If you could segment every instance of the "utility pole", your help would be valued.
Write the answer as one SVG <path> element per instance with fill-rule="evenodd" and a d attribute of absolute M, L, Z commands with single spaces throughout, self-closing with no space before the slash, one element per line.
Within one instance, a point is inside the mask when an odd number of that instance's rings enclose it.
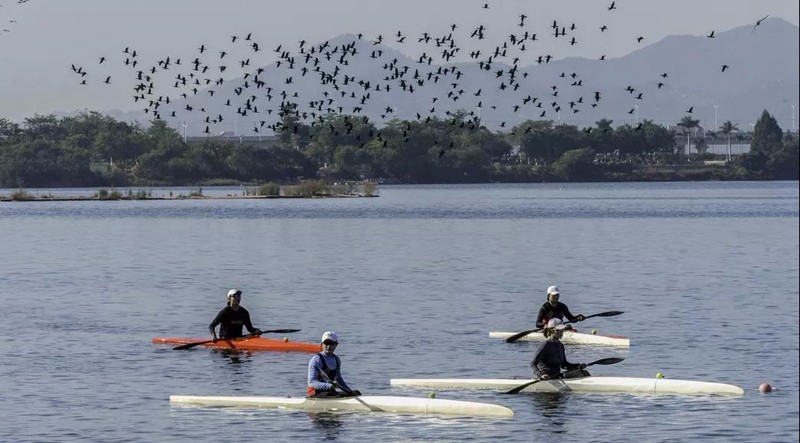
<path fill-rule="evenodd" d="M 792 126 L 792 132 L 796 131 L 795 130 L 795 109 L 796 105 L 792 104 L 794 105 L 791 105 L 792 111 L 792 123 L 791 128 Z"/>
<path fill-rule="evenodd" d="M 714 131 L 718 131 L 716 130 L 720 127 L 718 125 L 717 114 L 717 110 L 719 105 L 715 104 L 713 106 L 715 110 L 715 122 Z"/>
<path fill-rule="evenodd" d="M 634 106 L 635 108 L 635 122 L 638 126 L 639 120 L 639 106 L 638 104 Z"/>

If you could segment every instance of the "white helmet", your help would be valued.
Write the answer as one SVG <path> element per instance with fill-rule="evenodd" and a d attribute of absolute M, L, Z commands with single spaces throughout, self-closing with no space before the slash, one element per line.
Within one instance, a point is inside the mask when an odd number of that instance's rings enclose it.
<path fill-rule="evenodd" d="M 321 341 L 321 343 L 325 342 L 326 340 L 330 340 L 338 343 L 338 335 L 334 332 L 330 331 L 326 331 L 322 336 Z"/>
<path fill-rule="evenodd" d="M 239 289 L 230 289 L 227 294 L 227 298 L 229 299 L 232 297 L 240 297 L 242 293 L 243 292 Z"/>
<path fill-rule="evenodd" d="M 547 295 L 561 295 L 557 286 L 553 285 L 554 286 L 549 286 L 547 289 Z"/>

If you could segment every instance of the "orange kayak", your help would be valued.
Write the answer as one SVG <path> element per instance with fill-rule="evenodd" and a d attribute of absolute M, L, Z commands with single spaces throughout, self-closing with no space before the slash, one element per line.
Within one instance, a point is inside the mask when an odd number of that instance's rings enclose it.
<path fill-rule="evenodd" d="M 261 337 L 247 337 L 243 338 L 224 340 L 218 340 L 215 344 L 214 342 L 204 343 L 198 346 L 221 349 L 230 349 L 252 351 L 304 352 L 311 353 L 316 353 L 321 351 L 321 344 L 304 342 L 295 342 L 288 339 L 276 339 Z M 198 342 L 208 341 L 208 338 L 183 338 L 171 337 L 172 338 L 154 337 L 151 342 L 160 344 L 181 345 Z"/>

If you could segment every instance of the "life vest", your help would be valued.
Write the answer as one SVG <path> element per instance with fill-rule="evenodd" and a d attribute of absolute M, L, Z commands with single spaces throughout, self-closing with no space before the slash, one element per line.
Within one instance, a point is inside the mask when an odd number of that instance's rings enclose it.
<path fill-rule="evenodd" d="M 340 365 L 340 358 L 334 354 L 335 359 L 336 363 L 336 368 L 334 369 L 329 368 L 325 360 L 323 351 L 317 354 L 320 358 L 322 372 L 326 374 L 328 379 L 332 381 L 336 379 L 336 373 Z M 331 390 L 319 391 L 317 390 L 310 385 L 307 385 L 307 393 L 309 397 L 315 396 L 317 394 L 321 392 L 334 391 L 332 388 Z"/>

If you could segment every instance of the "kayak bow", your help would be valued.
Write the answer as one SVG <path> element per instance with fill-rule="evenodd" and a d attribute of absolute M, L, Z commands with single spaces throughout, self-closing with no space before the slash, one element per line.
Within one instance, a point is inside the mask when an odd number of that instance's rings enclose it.
<path fill-rule="evenodd" d="M 198 346 L 220 349 L 227 349 L 249 351 L 266 351 L 315 353 L 321 351 L 321 345 L 316 343 L 301 342 L 297 342 L 287 339 L 277 339 L 262 337 L 249 336 L 244 338 L 220 340 L 213 342 L 203 343 Z M 193 338 L 170 338 L 156 337 L 152 339 L 153 343 L 161 344 L 180 345 L 194 343 L 203 341 L 203 339 Z"/>
<path fill-rule="evenodd" d="M 744 394 L 743 389 L 737 386 L 722 383 L 669 379 L 621 377 L 591 377 L 551 380 L 544 380 L 528 386 L 522 392 L 580 392 L 603 393 L 658 394 L 691 395 L 725 395 L 740 396 Z M 442 388 L 487 389 L 505 391 L 516 387 L 525 382 L 525 379 L 391 379 L 390 384 L 396 386 L 419 388 Z"/>
<path fill-rule="evenodd" d="M 630 339 L 626 337 L 613 335 L 605 335 L 584 333 L 570 330 L 565 330 L 561 339 L 561 343 L 568 344 L 599 346 L 607 346 L 630 347 Z M 544 336 L 542 332 L 533 332 L 519 339 L 519 341 L 540 341 L 545 340 Z M 512 332 L 489 332 L 490 338 L 498 338 L 505 339 L 515 334 Z"/>
<path fill-rule="evenodd" d="M 204 396 L 170 395 L 170 403 L 184 405 L 290 409 L 315 412 L 374 412 L 453 415 L 497 417 L 513 417 L 513 411 L 508 408 L 494 404 L 452 400 L 394 396 L 366 396 L 316 399 L 308 398 L 275 397 L 263 396 Z"/>

